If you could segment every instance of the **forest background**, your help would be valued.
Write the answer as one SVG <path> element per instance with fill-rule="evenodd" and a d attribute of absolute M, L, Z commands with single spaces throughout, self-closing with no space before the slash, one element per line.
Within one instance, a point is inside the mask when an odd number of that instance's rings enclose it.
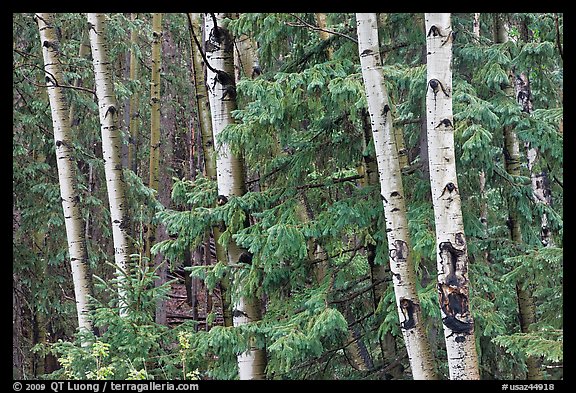
<path fill-rule="evenodd" d="M 438 243 L 433 195 L 458 194 L 466 243 L 466 320 L 471 326 L 479 379 L 563 379 L 563 13 L 454 13 L 438 33 L 426 26 L 428 13 L 377 14 L 378 45 L 392 139 L 403 185 L 410 259 L 416 296 L 404 308 L 395 292 L 399 281 L 393 265 L 400 248 L 388 238 L 390 225 L 384 188 L 390 177 L 383 177 L 362 60 L 359 15 L 342 13 L 124 14 L 89 15 L 78 13 L 13 15 L 13 375 L 17 379 L 59 378 L 72 379 L 243 379 L 243 365 L 249 364 L 249 377 L 272 379 L 413 379 L 415 362 L 407 332 L 415 324 L 422 328 L 434 362 L 433 378 L 447 379 L 454 375 L 447 351 L 470 331 L 446 330 L 447 308 L 439 282 L 438 263 L 449 257 L 460 263 L 460 253 Z M 444 94 L 452 103 L 451 127 L 457 180 L 438 189 L 431 185 L 430 137 L 428 98 L 440 99 Z M 435 91 L 427 74 L 432 39 L 451 52 L 449 92 Z M 74 266 L 63 206 L 63 186 L 70 183 L 86 260 Z M 216 67 L 221 41 L 215 24 L 229 32 L 228 62 Z M 232 188 L 223 193 L 222 156 L 232 157 Z M 74 169 L 64 182 L 59 165 L 63 146 L 68 148 L 65 158 Z M 117 206 L 112 202 L 111 173 L 123 187 Z M 69 123 L 67 138 L 56 138 L 58 115 Z M 96 35 L 102 39 L 106 57 L 98 65 Z M 61 71 L 49 71 L 46 55 L 55 55 Z M 120 161 L 110 168 L 106 153 L 114 149 Z M 49 94 L 60 90 L 60 113 Z"/>

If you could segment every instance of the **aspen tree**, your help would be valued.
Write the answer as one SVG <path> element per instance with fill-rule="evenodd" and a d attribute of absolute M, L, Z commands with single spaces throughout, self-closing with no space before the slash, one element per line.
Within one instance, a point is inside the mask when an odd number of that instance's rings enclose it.
<path fill-rule="evenodd" d="M 160 143 L 160 109 L 161 87 L 160 81 L 161 63 L 161 48 L 162 26 L 162 13 L 154 13 L 153 16 L 152 36 L 151 81 L 150 105 L 151 109 L 150 152 L 149 159 L 149 187 L 158 193 L 159 183 Z M 145 256 L 151 264 L 151 248 L 156 237 L 156 226 L 151 221 L 148 226 L 145 252 Z"/>
<path fill-rule="evenodd" d="M 89 313 L 90 309 L 89 298 L 92 292 L 84 232 L 84 224 L 81 213 L 80 204 L 80 197 L 77 184 L 77 171 L 72 142 L 70 119 L 70 110 L 67 104 L 62 85 L 64 81 L 59 56 L 59 49 L 60 45 L 54 24 L 54 15 L 47 13 L 41 13 L 34 15 L 39 28 L 46 75 L 46 81 L 52 116 L 59 182 L 68 244 L 68 248 L 73 281 L 79 330 L 83 332 L 91 332 L 93 328 Z"/>
<path fill-rule="evenodd" d="M 204 77 L 205 67 L 201 52 L 201 48 L 198 47 L 196 40 L 200 41 L 199 35 L 201 32 L 200 23 L 202 20 L 202 15 L 198 13 L 189 13 L 188 15 L 190 33 L 192 41 L 191 45 L 192 55 L 193 75 L 196 94 L 196 101 L 204 162 L 204 168 L 206 177 L 217 182 L 216 161 L 216 152 L 214 146 L 214 140 L 212 128 L 212 121 L 206 81 Z M 223 318 L 225 327 L 233 326 L 232 311 L 229 288 L 229 281 L 228 277 L 224 277 L 220 285 Z M 227 261 L 227 256 L 225 250 L 219 241 L 221 230 L 215 226 L 212 230 L 214 241 L 216 257 L 217 261 Z M 205 255 L 210 255 L 210 237 L 208 236 Z"/>
<path fill-rule="evenodd" d="M 438 290 L 448 361 L 450 379 L 456 380 L 467 379 L 479 379 L 478 357 L 476 351 L 473 319 L 470 311 L 468 269 L 468 257 L 466 239 L 464 231 L 460 196 L 455 163 L 453 116 L 452 111 L 452 35 L 451 17 L 450 13 L 425 13 L 427 55 L 427 87 L 426 96 L 428 153 L 431 189 L 435 221 L 438 280 Z"/>
<path fill-rule="evenodd" d="M 88 13 L 87 16 L 91 49 L 94 69 L 96 94 L 98 101 L 102 140 L 102 152 L 104 160 L 104 166 L 111 219 L 115 259 L 119 282 L 119 311 L 121 316 L 126 316 L 128 304 L 125 284 L 128 265 L 130 259 L 129 220 L 125 195 L 125 183 L 122 170 L 121 157 L 122 138 L 118 124 L 118 110 L 113 85 L 111 65 L 109 61 L 106 37 L 106 23 L 104 14 Z"/>
<path fill-rule="evenodd" d="M 506 172 L 510 175 L 515 177 L 521 175 L 521 162 L 520 147 L 518 137 L 513 127 L 509 126 L 505 126 L 503 130 L 504 136 L 504 159 Z M 520 318 L 520 327 L 523 334 L 529 332 L 531 325 L 536 322 L 536 316 L 534 300 L 530 291 L 525 282 L 520 281 L 516 283 L 516 291 L 518 302 L 518 310 Z M 522 230 L 517 209 L 516 208 L 516 202 L 514 198 L 508 196 L 508 225 L 510 229 L 511 239 L 516 242 L 522 243 Z M 503 43 L 507 42 L 509 38 L 507 24 L 495 13 L 494 20 L 495 29 L 494 34 L 495 42 L 499 43 Z M 542 372 L 536 358 L 532 357 L 526 358 L 527 374 L 526 379 L 531 380 L 542 379 Z M 508 97 L 515 97 L 514 90 L 515 85 L 513 81 L 514 76 L 510 72 L 509 77 L 510 80 L 508 85 L 504 87 L 503 92 Z"/>
<path fill-rule="evenodd" d="M 215 141 L 218 141 L 218 136 L 227 125 L 235 123 L 231 112 L 236 109 L 236 92 L 234 72 L 233 45 L 234 41 L 225 25 L 226 14 L 205 14 L 205 47 L 207 62 L 207 80 L 212 118 L 212 128 Z M 217 149 L 216 167 L 219 198 L 222 203 L 226 203 L 229 198 L 245 194 L 244 165 L 241 157 L 231 152 L 228 144 L 220 144 Z M 246 352 L 238 355 L 239 376 L 241 380 L 265 378 L 266 358 L 266 351 L 253 346 Z M 248 297 L 243 296 L 234 304 L 233 317 L 233 326 L 239 326 L 256 321 L 261 320 L 261 309 L 259 300 L 252 296 Z M 227 245 L 228 263 L 238 263 L 245 251 L 232 240 Z"/>
<path fill-rule="evenodd" d="M 421 309 L 416 289 L 416 276 L 414 266 L 412 262 L 404 193 L 389 99 L 385 85 L 379 48 L 377 17 L 376 13 L 356 13 L 359 53 L 374 141 L 380 186 L 386 222 L 386 230 L 390 257 L 389 261 L 392 274 L 397 308 L 401 327 L 414 379 L 437 379 L 432 352 L 424 328 Z"/>
<path fill-rule="evenodd" d="M 138 92 L 134 92 L 130 97 L 129 106 L 129 135 L 128 158 L 128 166 L 135 173 L 137 173 L 138 136 L 139 126 L 139 109 L 138 111 L 139 96 Z M 129 75 L 130 81 L 136 81 L 138 74 L 138 59 L 136 55 L 135 46 L 136 48 L 138 34 L 136 29 L 132 27 L 130 34 L 130 42 L 131 46 L 130 53 L 130 64 Z M 137 13 L 131 13 L 131 21 L 134 22 L 137 18 Z"/>

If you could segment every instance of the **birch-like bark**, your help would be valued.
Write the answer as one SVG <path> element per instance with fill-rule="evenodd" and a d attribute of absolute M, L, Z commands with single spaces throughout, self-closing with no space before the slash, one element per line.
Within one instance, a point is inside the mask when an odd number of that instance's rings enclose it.
<path fill-rule="evenodd" d="M 447 352 L 450 380 L 479 379 L 478 359 L 476 351 L 473 320 L 469 305 L 468 256 L 462 216 L 461 203 L 455 163 L 454 136 L 452 105 L 452 34 L 451 17 L 450 13 L 425 13 L 425 24 L 427 51 L 427 78 L 428 82 L 426 96 L 427 118 L 427 134 L 430 178 L 435 220 L 438 276 L 438 291 Z"/>
<path fill-rule="evenodd" d="M 125 284 L 130 255 L 129 226 L 129 220 L 125 195 L 125 183 L 122 170 L 121 157 L 122 140 L 120 131 L 118 127 L 118 110 L 113 85 L 112 70 L 107 51 L 105 19 L 105 14 L 88 13 L 87 17 L 95 77 L 96 96 L 98 100 L 99 116 L 101 127 L 102 150 L 111 219 L 114 248 L 114 254 L 119 282 L 118 292 L 119 296 L 119 312 L 121 316 L 126 316 L 128 304 Z"/>
<path fill-rule="evenodd" d="M 519 141 L 515 130 L 510 126 L 506 126 L 503 131 L 504 133 L 504 152 L 505 168 L 508 174 L 515 177 L 521 175 L 521 159 Z M 528 287 L 520 280 L 516 285 L 516 290 L 518 302 L 518 308 L 521 332 L 525 333 L 529 332 L 531 325 L 536 322 L 536 318 L 534 300 Z M 507 225 L 510 229 L 511 239 L 516 242 L 522 243 L 522 233 L 515 199 L 508 196 L 508 209 L 509 213 Z M 508 27 L 497 13 L 494 17 L 495 34 L 495 42 L 500 43 L 507 42 L 509 38 Z M 542 375 L 538 360 L 533 357 L 526 358 L 527 374 L 527 380 L 533 380 L 542 379 Z M 510 80 L 508 85 L 503 90 L 506 96 L 512 98 L 515 96 L 513 74 L 509 75 Z"/>
<path fill-rule="evenodd" d="M 200 42 L 201 40 L 200 34 L 202 30 L 200 26 L 202 15 L 198 13 L 190 13 L 188 16 L 190 22 L 192 55 L 193 73 L 194 82 L 196 93 L 196 101 L 203 153 L 205 173 L 206 177 L 217 182 L 216 157 L 216 152 L 214 146 L 214 139 L 212 125 L 212 120 L 206 80 L 204 76 L 205 70 L 205 65 L 200 50 L 196 44 L 194 37 Z M 224 326 L 228 327 L 233 326 L 232 310 L 229 287 L 229 279 L 226 275 L 222 280 L 220 288 Z M 212 231 L 214 239 L 216 257 L 217 261 L 227 261 L 227 256 L 225 250 L 219 241 L 221 230 L 217 227 L 213 227 Z M 207 255 L 210 255 L 210 236 L 208 236 L 206 245 Z"/>
<path fill-rule="evenodd" d="M 227 126 L 235 121 L 231 114 L 236 109 L 233 46 L 234 41 L 225 25 L 226 14 L 205 14 L 205 40 L 206 56 L 210 66 L 207 70 L 207 83 L 210 90 L 209 96 L 212 118 L 212 128 L 215 141 L 218 141 L 218 136 Z M 223 143 L 218 145 L 216 162 L 218 190 L 219 195 L 228 199 L 234 196 L 239 196 L 245 194 L 244 165 L 242 158 L 232 153 L 228 145 Z M 264 349 L 258 349 L 253 345 L 248 351 L 238 355 L 239 376 L 241 380 L 265 378 L 266 354 Z M 234 327 L 261 320 L 261 311 L 259 301 L 254 297 L 243 297 L 234 305 L 233 318 Z M 228 263 L 238 263 L 241 255 L 244 251 L 232 239 L 228 245 Z"/>
<path fill-rule="evenodd" d="M 60 43 L 56 31 L 53 14 L 45 13 L 40 13 L 35 15 L 39 30 L 46 75 L 46 83 L 51 109 L 56 153 L 56 157 L 62 203 L 75 296 L 78 324 L 80 332 L 92 332 L 93 328 L 89 313 L 90 312 L 89 297 L 92 293 L 83 223 L 80 206 L 80 197 L 77 185 L 77 171 L 71 132 L 70 119 L 70 110 L 67 104 L 62 85 L 64 81 L 59 56 Z"/>
<path fill-rule="evenodd" d="M 548 177 L 546 172 L 536 173 L 534 167 L 536 163 L 539 153 L 538 149 L 531 146 L 530 142 L 525 142 L 528 170 L 530 174 L 533 194 L 534 203 L 540 203 L 550 207 L 552 200 Z M 531 90 L 528 76 L 524 73 L 515 76 L 514 84 L 516 100 L 521 107 L 522 112 L 529 114 L 532 112 L 533 108 L 531 97 Z M 554 244 L 548 224 L 547 214 L 544 212 L 541 218 L 541 224 L 540 239 L 542 244 L 546 247 L 553 247 Z"/>
<path fill-rule="evenodd" d="M 386 90 L 379 50 L 377 15 L 373 13 L 356 13 L 359 54 L 372 128 L 372 136 L 374 140 L 380 185 L 386 222 L 386 227 L 391 269 L 400 323 L 414 379 L 437 379 L 433 357 L 424 328 L 421 309 L 416 289 L 416 275 L 411 256 L 404 193 L 388 95 Z"/>

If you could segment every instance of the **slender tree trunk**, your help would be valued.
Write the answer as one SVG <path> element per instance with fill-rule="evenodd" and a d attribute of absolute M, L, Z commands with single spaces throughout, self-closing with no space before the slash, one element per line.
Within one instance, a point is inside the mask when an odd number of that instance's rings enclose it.
<path fill-rule="evenodd" d="M 152 22 L 151 75 L 151 87 L 150 100 L 151 112 L 150 116 L 151 120 L 149 164 L 149 187 L 156 191 L 156 197 L 160 200 L 160 168 L 161 138 L 160 132 L 161 126 L 161 82 L 160 75 L 162 68 L 162 39 L 163 35 L 162 28 L 162 13 L 153 13 Z M 151 248 L 163 231 L 155 225 L 152 218 L 148 225 L 147 238 L 145 244 L 145 255 L 150 265 L 154 265 L 157 270 L 159 276 L 154 285 L 160 286 L 166 279 L 167 270 L 162 255 L 151 256 Z M 166 324 L 166 317 L 165 302 L 160 299 L 156 307 L 155 318 L 156 323 L 162 324 Z M 164 143 L 169 138 L 166 134 Z M 162 127 L 165 130 L 169 127 Z"/>
<path fill-rule="evenodd" d="M 368 244 L 366 250 L 367 260 L 370 267 L 373 289 L 372 293 L 373 297 L 374 310 L 377 309 L 388 287 L 388 281 L 390 277 L 390 272 L 384 264 L 376 264 L 376 245 Z M 378 185 L 378 190 L 377 199 L 381 199 L 381 195 L 376 158 L 370 154 L 363 155 L 363 165 L 358 173 L 365 175 L 360 181 L 361 186 Z M 396 338 L 389 330 L 383 337 L 379 337 L 379 343 L 384 361 L 394 362 L 398 356 Z M 362 120 L 364 133 L 363 144 L 363 151 L 366 151 L 367 146 L 372 138 L 372 133 L 368 110 L 362 110 Z M 396 365 L 391 367 L 387 372 L 389 379 L 402 379 L 403 367 L 399 362 Z M 371 233 L 376 231 L 376 225 L 372 224 Z"/>
<path fill-rule="evenodd" d="M 35 14 L 39 29 L 46 74 L 46 81 L 52 116 L 61 198 L 67 237 L 69 255 L 75 294 L 78 323 L 80 332 L 92 332 L 93 328 L 89 313 L 89 297 L 92 293 L 82 215 L 80 207 L 80 197 L 77 184 L 77 171 L 71 132 L 70 119 L 70 111 L 61 85 L 64 84 L 63 73 L 60 65 L 59 54 L 60 43 L 57 37 L 53 15 L 47 13 Z"/>
<path fill-rule="evenodd" d="M 82 38 L 79 49 L 78 57 L 83 59 L 87 58 L 90 52 L 90 46 L 88 40 L 88 34 L 85 32 L 83 32 Z M 78 122 L 76 118 L 75 107 L 74 102 L 71 102 L 69 112 L 70 123 L 71 127 L 77 126 Z M 74 82 L 74 86 L 78 87 L 82 85 L 82 78 L 76 78 Z"/>
<path fill-rule="evenodd" d="M 139 93 L 134 91 L 130 97 L 129 106 L 129 135 L 128 158 L 128 167 L 135 173 L 137 173 L 138 142 L 139 122 Z M 130 68 L 129 75 L 130 81 L 135 81 L 138 76 L 138 59 L 136 55 L 135 47 L 137 43 L 138 34 L 136 29 L 131 29 L 130 40 L 131 47 L 130 52 Z M 131 21 L 134 22 L 137 18 L 137 13 L 131 13 Z"/>
<path fill-rule="evenodd" d="M 236 84 L 242 78 L 253 78 L 261 72 L 256 52 L 257 46 L 253 38 L 246 35 L 242 35 L 235 38 L 234 62 L 235 64 L 235 76 Z M 235 14 L 233 18 L 238 18 L 241 14 Z"/>
<path fill-rule="evenodd" d="M 125 184 L 123 177 L 121 161 L 121 151 L 122 143 L 121 134 L 117 124 L 118 112 L 112 78 L 112 70 L 108 58 L 106 39 L 105 20 L 104 14 L 88 13 L 87 17 L 95 77 L 96 94 L 98 101 L 102 140 L 102 150 L 110 210 L 114 248 L 115 260 L 119 277 L 119 311 L 121 316 L 126 316 L 128 306 L 124 275 L 129 273 L 127 269 L 129 262 L 131 248 L 128 231 L 129 227 L 129 218 L 127 214 L 127 207 L 124 188 Z"/>
<path fill-rule="evenodd" d="M 367 250 L 367 258 L 371 271 L 371 277 L 373 288 L 373 295 L 374 309 L 376 310 L 388 287 L 388 280 L 390 277 L 390 272 L 384 264 L 375 264 L 376 252 L 376 245 L 368 245 Z M 378 170 L 375 156 L 368 154 L 364 154 L 361 166 L 357 168 L 358 174 L 365 176 L 359 181 L 363 187 L 369 185 L 378 185 L 378 196 L 379 200 L 381 194 L 379 185 Z M 379 343 L 384 361 L 394 362 L 398 356 L 396 338 L 389 330 L 383 337 L 379 338 Z M 402 149 L 405 153 L 404 145 L 404 141 L 401 127 L 394 127 L 395 138 L 398 149 L 399 157 L 399 163 L 401 168 L 408 165 L 407 154 L 401 154 Z M 364 134 L 362 150 L 366 152 L 369 144 L 372 139 L 372 133 L 368 111 L 362 109 L 362 118 Z M 387 371 L 388 379 L 398 379 L 402 378 L 403 370 L 402 364 L 398 362 Z M 385 26 L 388 19 L 388 14 L 384 13 L 380 13 L 377 17 L 379 26 Z M 373 224 L 372 232 L 376 231 L 375 225 Z M 386 57 L 382 57 L 382 63 L 383 65 Z"/>
<path fill-rule="evenodd" d="M 372 136 L 374 140 L 381 192 L 386 220 L 386 229 L 390 255 L 390 266 L 392 274 L 400 323 L 414 379 L 437 379 L 433 357 L 424 328 L 421 309 L 416 289 L 416 274 L 412 263 L 403 187 L 388 95 L 385 86 L 379 49 L 377 17 L 375 13 L 356 13 L 359 51 L 363 77 L 372 127 Z"/>
<path fill-rule="evenodd" d="M 22 324 L 23 304 L 21 297 L 21 290 L 20 278 L 18 274 L 13 273 L 13 311 L 12 315 L 13 327 L 13 344 L 12 357 L 13 379 L 23 379 L 25 374 L 24 369 L 24 361 L 23 350 L 24 346 L 23 337 L 24 337 Z"/>
<path fill-rule="evenodd" d="M 483 233 L 484 237 L 488 237 L 488 203 L 485 190 L 486 184 L 486 177 L 484 169 L 482 168 L 479 174 L 479 181 L 480 203 L 480 221 L 482 225 L 483 229 Z M 476 38 L 479 43 L 481 35 L 480 24 L 480 13 L 474 13 L 473 22 L 473 34 Z M 489 259 L 489 253 L 486 249 L 483 254 L 484 263 L 488 263 Z"/>
<path fill-rule="evenodd" d="M 512 127 L 508 126 L 504 128 L 504 151 L 505 167 L 508 174 L 515 177 L 521 175 L 521 160 L 519 142 L 516 133 Z M 518 281 L 516 287 L 521 332 L 525 333 L 530 330 L 530 325 L 536 321 L 534 300 L 528 287 L 524 282 Z M 511 239 L 516 242 L 522 243 L 522 233 L 515 198 L 508 196 L 508 203 L 509 215 L 507 224 L 510 229 Z M 509 38 L 507 26 L 497 13 L 494 17 L 495 35 L 495 42 L 502 43 L 507 42 Z M 527 379 L 530 380 L 542 379 L 541 369 L 537 358 L 529 357 L 526 359 L 527 371 Z M 511 79 L 509 85 L 504 89 L 504 93 L 510 97 L 514 97 L 514 76 L 510 74 Z"/>
<path fill-rule="evenodd" d="M 209 96 L 212 118 L 212 127 L 214 135 L 214 140 L 218 141 L 218 136 L 227 125 L 235 123 L 231 113 L 236 109 L 233 52 L 233 39 L 225 25 L 225 14 L 205 14 L 206 57 L 209 64 L 207 75 L 207 82 L 211 90 Z M 244 169 L 243 159 L 232 153 L 226 144 L 220 144 L 217 153 L 217 178 L 219 199 L 223 201 L 235 196 L 239 196 L 245 194 Z M 266 353 L 264 349 L 256 348 L 254 344 L 246 353 L 238 355 L 239 376 L 241 380 L 248 379 L 265 379 Z M 261 319 L 261 309 L 259 300 L 253 296 L 240 298 L 238 303 L 234 305 L 233 320 L 234 327 L 257 321 Z M 238 263 L 242 254 L 247 251 L 238 247 L 232 239 L 228 245 L 228 263 Z"/>
<path fill-rule="evenodd" d="M 448 360 L 450 379 L 454 380 L 469 379 L 479 379 L 478 361 L 475 344 L 474 325 L 469 305 L 468 256 L 463 224 L 460 196 L 456 174 L 452 106 L 452 40 L 451 15 L 447 13 L 425 13 L 425 21 L 427 40 L 427 74 L 428 86 L 426 98 L 427 116 L 427 132 L 430 178 L 436 230 L 438 278 L 438 289 Z"/>
<path fill-rule="evenodd" d="M 324 13 L 315 13 L 315 16 L 316 22 L 318 26 L 321 30 L 319 30 L 320 39 L 325 40 L 329 39 L 330 35 L 326 30 L 327 30 L 326 14 Z M 328 48 L 327 46 L 326 52 L 328 59 L 331 59 L 333 54 L 333 48 L 329 46 Z"/>
<path fill-rule="evenodd" d="M 551 191 L 549 185 L 549 180 L 547 175 L 544 171 L 536 173 L 535 166 L 539 153 L 538 149 L 531 146 L 530 142 L 525 142 L 528 170 L 530 174 L 533 194 L 534 203 L 541 203 L 547 206 L 551 206 Z M 530 83 L 528 77 L 525 73 L 521 73 L 515 76 L 515 94 L 517 102 L 520 104 L 522 112 L 530 114 L 533 108 L 532 104 Z M 542 213 L 540 239 L 544 246 L 554 246 L 551 232 L 548 225 L 548 218 L 546 213 Z"/>
<path fill-rule="evenodd" d="M 188 13 L 190 25 L 192 54 L 193 74 L 196 93 L 196 100 L 198 115 L 198 120 L 201 136 L 205 173 L 206 177 L 217 182 L 216 157 L 216 152 L 214 146 L 214 139 L 212 125 L 212 118 L 210 110 L 210 105 L 207 88 L 207 78 L 205 78 L 205 65 L 200 50 L 196 44 L 194 35 L 199 43 L 202 39 L 199 35 L 202 30 L 200 24 L 202 18 L 200 13 Z M 232 309 L 229 288 L 230 285 L 228 277 L 224 277 L 220 286 L 221 304 L 224 323 L 224 326 L 228 327 L 233 326 Z M 212 229 L 214 241 L 216 257 L 216 261 L 226 261 L 227 257 L 226 252 L 219 241 L 221 230 L 217 226 Z M 210 236 L 208 236 L 207 244 L 205 248 L 210 249 Z"/>
<path fill-rule="evenodd" d="M 474 13 L 473 26 L 473 32 L 474 36 L 478 39 L 480 38 L 480 13 Z"/>
<path fill-rule="evenodd" d="M 149 182 L 148 186 L 158 194 L 159 183 L 160 145 L 160 121 L 161 115 L 160 110 L 161 88 L 160 78 L 161 66 L 162 26 L 162 13 L 153 13 L 152 39 L 151 76 L 151 98 L 150 100 L 151 112 L 150 116 L 151 120 L 150 143 L 149 168 Z M 147 238 L 145 250 L 145 256 L 151 264 L 151 255 L 150 250 L 156 238 L 156 226 L 151 221 L 148 225 Z"/>

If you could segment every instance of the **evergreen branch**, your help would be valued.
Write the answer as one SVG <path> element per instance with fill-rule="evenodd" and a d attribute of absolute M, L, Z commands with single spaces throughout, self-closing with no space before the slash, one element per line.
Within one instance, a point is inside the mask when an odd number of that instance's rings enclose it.
<path fill-rule="evenodd" d="M 360 179 L 364 177 L 363 175 L 354 175 L 350 176 L 341 178 L 333 178 L 328 180 L 328 182 L 322 183 L 312 183 L 301 185 L 296 187 L 296 189 L 300 190 L 305 189 L 316 188 L 334 185 L 334 184 Z M 333 183 L 331 184 L 328 183 Z"/>
<path fill-rule="evenodd" d="M 295 72 L 296 68 L 304 64 L 314 55 L 323 52 L 327 47 L 331 45 L 333 41 L 340 37 L 339 35 L 333 35 L 326 39 L 327 40 L 322 40 L 308 51 L 300 58 L 292 61 L 283 65 L 279 71 L 285 73 Z"/>
<path fill-rule="evenodd" d="M 306 27 L 315 31 L 322 31 L 331 34 L 340 36 L 349 40 L 357 44 L 358 42 L 357 40 L 343 33 L 342 33 L 335 31 L 322 28 L 319 27 L 308 23 L 298 16 L 294 14 L 288 14 L 291 16 L 296 18 L 301 24 L 297 24 L 290 22 L 286 22 L 286 25 L 296 27 Z"/>
<path fill-rule="evenodd" d="M 383 280 L 379 280 L 375 281 L 370 285 L 360 290 L 353 293 L 349 297 L 341 299 L 333 300 L 332 300 L 328 303 L 332 304 L 335 304 L 346 303 L 365 293 L 369 291 L 376 286 L 379 285 L 384 282 L 388 280 L 385 279 L 381 279 Z"/>

